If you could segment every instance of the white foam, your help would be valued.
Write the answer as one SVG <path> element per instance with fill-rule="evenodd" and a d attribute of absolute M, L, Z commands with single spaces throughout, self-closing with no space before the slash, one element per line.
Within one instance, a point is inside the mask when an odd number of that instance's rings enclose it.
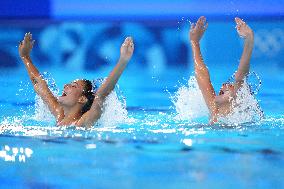
<path fill-rule="evenodd" d="M 226 116 L 221 118 L 220 121 L 227 124 L 237 125 L 250 122 L 259 122 L 264 116 L 263 112 L 259 105 L 258 101 L 251 93 L 250 87 L 248 86 L 246 82 L 244 82 L 243 86 L 238 90 L 236 99 L 232 101 L 232 109 L 231 113 Z"/>
<path fill-rule="evenodd" d="M 208 117 L 209 113 L 208 109 L 205 102 L 201 92 L 199 89 L 197 82 L 194 76 L 191 76 L 188 81 L 188 86 L 181 86 L 171 99 L 175 107 L 176 113 L 177 111 L 176 119 L 181 120 L 186 120 L 193 121 L 194 119 L 206 116 Z"/>
<path fill-rule="evenodd" d="M 98 121 L 98 125 L 105 127 L 109 127 L 116 126 L 117 124 L 128 123 L 126 122 L 131 122 L 131 119 L 128 118 L 128 113 L 126 109 L 126 101 L 124 97 L 120 94 L 120 97 L 118 94 L 115 90 L 111 92 L 106 99 L 103 106 L 103 112 L 99 120 Z"/>
<path fill-rule="evenodd" d="M 54 121 L 54 117 L 50 111 L 48 107 L 38 95 L 36 95 L 35 98 L 35 109 L 34 116 L 32 118 L 37 121 L 43 121 L 45 122 Z"/>
<path fill-rule="evenodd" d="M 188 83 L 188 86 L 181 86 L 175 94 L 171 99 L 175 107 L 176 113 L 177 113 L 176 118 L 180 120 L 184 120 L 193 121 L 198 118 L 205 117 L 209 117 L 209 112 L 201 92 L 199 89 L 197 82 L 194 76 L 190 76 Z M 251 94 L 250 88 L 245 82 L 242 87 L 238 90 L 236 99 L 232 102 L 232 111 L 228 116 L 218 118 L 219 122 L 231 125 L 238 125 L 243 123 L 252 122 L 257 122 L 263 118 L 263 112 L 260 107 L 257 99 Z"/>
<path fill-rule="evenodd" d="M 41 98 L 40 96 L 36 95 L 35 98 L 35 112 L 33 118 L 34 120 L 39 121 L 49 122 L 55 120 L 54 117 L 50 111 L 48 107 Z M 54 79 L 52 77 L 48 72 L 44 72 L 42 75 L 48 86 L 53 95 L 57 98 L 59 93 L 59 90 Z"/>

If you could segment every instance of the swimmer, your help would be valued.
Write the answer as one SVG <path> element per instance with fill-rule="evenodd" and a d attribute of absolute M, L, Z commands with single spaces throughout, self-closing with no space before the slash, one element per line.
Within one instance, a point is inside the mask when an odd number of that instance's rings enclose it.
<path fill-rule="evenodd" d="M 238 68 L 234 76 L 235 82 L 233 83 L 224 83 L 219 92 L 217 96 L 215 92 L 210 79 L 210 75 L 208 69 L 205 64 L 202 57 L 199 41 L 200 41 L 202 37 L 208 26 L 205 16 L 201 16 L 195 24 L 191 24 L 189 35 L 191 45 L 193 53 L 195 75 L 197 82 L 210 113 L 210 123 L 214 123 L 218 121 L 218 117 L 228 115 L 232 110 L 232 102 L 236 97 L 237 92 L 244 82 L 245 77 L 248 75 L 250 66 L 250 60 L 253 48 L 254 42 L 254 35 L 252 30 L 244 21 L 239 18 L 235 17 L 236 26 L 236 30 L 240 37 L 244 38 L 244 46 L 243 51 Z"/>
<path fill-rule="evenodd" d="M 32 62 L 30 55 L 32 49 L 35 41 L 32 38 L 32 33 L 26 33 L 23 40 L 19 45 L 19 54 L 25 66 L 36 93 L 40 96 L 51 112 L 55 116 L 57 125 L 62 126 L 74 125 L 80 127 L 91 127 L 100 117 L 102 113 L 102 107 L 106 97 L 110 94 L 128 63 L 134 51 L 134 45 L 131 37 L 126 38 L 120 49 L 120 57 L 118 62 L 107 78 L 94 94 L 92 90 L 92 82 L 85 79 L 77 79 L 70 83 L 65 85 L 61 96 L 55 97 L 49 88 L 46 82 Z"/>

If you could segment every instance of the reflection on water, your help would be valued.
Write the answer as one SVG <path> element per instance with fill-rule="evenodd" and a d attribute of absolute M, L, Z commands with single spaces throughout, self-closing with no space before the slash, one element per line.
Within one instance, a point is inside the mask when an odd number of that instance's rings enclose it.
<path fill-rule="evenodd" d="M 4 161 L 13 162 L 21 162 L 25 163 L 26 162 L 26 158 L 31 158 L 31 156 L 33 153 L 33 151 L 29 148 L 19 147 L 11 147 L 7 145 L 6 144 L 0 152 L 0 159 L 1 157 Z"/>

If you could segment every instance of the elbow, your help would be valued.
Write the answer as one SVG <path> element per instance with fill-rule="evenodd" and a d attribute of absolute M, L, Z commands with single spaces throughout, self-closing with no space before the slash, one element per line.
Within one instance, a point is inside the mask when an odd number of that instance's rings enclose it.
<path fill-rule="evenodd" d="M 201 80 L 210 80 L 209 72 L 205 70 L 200 70 L 202 71 L 195 71 L 195 75 L 196 79 Z"/>
<path fill-rule="evenodd" d="M 209 79 L 209 72 L 207 68 L 208 67 L 196 66 L 195 67 L 195 75 L 199 77 L 204 77 L 202 78 L 208 77 Z"/>
<path fill-rule="evenodd" d="M 235 76 L 235 81 L 238 82 L 243 80 L 243 75 L 238 73 L 236 73 Z"/>
<path fill-rule="evenodd" d="M 102 107 L 102 105 L 106 97 L 104 94 L 102 94 L 98 93 L 100 94 L 95 94 L 93 102 L 93 106 L 96 105 L 98 105 Z"/>
<path fill-rule="evenodd" d="M 95 126 L 95 125 L 100 118 L 101 116 L 102 111 L 101 110 L 97 110 L 97 111 L 91 113 L 91 111 L 88 117 L 87 116 L 83 123 L 80 124 L 80 126 L 87 128 L 91 128 L 91 127 Z"/>
<path fill-rule="evenodd" d="M 94 122 L 90 121 L 87 122 L 83 124 L 85 125 L 81 125 L 80 127 L 82 127 L 82 126 L 88 129 L 92 128 L 94 126 Z M 77 126 L 77 125 L 76 124 L 76 126 Z M 79 126 L 78 125 L 78 127 L 79 127 Z"/>
<path fill-rule="evenodd" d="M 242 82 L 247 74 L 238 72 L 235 74 L 235 81 L 238 82 Z"/>

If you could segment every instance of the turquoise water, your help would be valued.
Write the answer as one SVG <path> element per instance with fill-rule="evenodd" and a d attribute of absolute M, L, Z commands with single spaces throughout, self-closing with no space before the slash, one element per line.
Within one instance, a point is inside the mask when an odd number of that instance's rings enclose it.
<path fill-rule="evenodd" d="M 273 74 L 266 74 L 265 69 L 257 70 L 262 79 L 262 85 L 257 97 L 265 115 L 265 119 L 255 123 L 246 123 L 234 125 L 207 125 L 207 116 L 192 120 L 181 120 L 177 118 L 177 112 L 172 99 L 180 87 L 186 85 L 191 71 L 184 69 L 172 69 L 164 73 L 157 74 L 142 70 L 138 72 L 128 69 L 124 74 L 119 82 L 120 88 L 119 99 L 126 102 L 126 109 L 115 100 L 110 102 L 110 110 L 121 110 L 123 114 L 105 114 L 99 125 L 89 130 L 80 130 L 72 128 L 59 128 L 54 126 L 54 120 L 49 120 L 45 116 L 44 109 L 40 106 L 35 109 L 35 95 L 24 70 L 2 70 L 0 76 L 2 94 L 0 98 L 1 113 L 0 146 L 0 188 L 7 188 L 175 188 L 283 188 L 284 148 L 284 122 L 283 111 L 284 93 L 283 88 L 284 80 L 279 70 Z M 70 71 L 68 75 L 62 76 L 62 70 L 49 70 L 59 88 L 65 83 L 77 78 L 96 78 L 104 76 L 109 70 L 91 73 L 74 73 Z M 214 74 L 214 85 L 216 89 L 224 79 L 221 72 L 211 69 Z"/>

